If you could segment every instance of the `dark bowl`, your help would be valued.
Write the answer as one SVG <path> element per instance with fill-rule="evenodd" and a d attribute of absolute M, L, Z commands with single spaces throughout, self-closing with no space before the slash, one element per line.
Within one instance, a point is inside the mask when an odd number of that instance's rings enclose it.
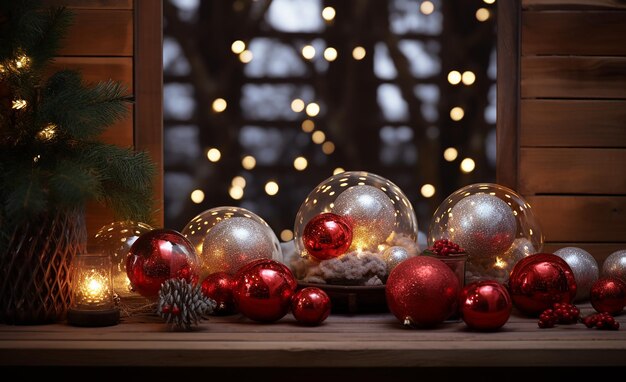
<path fill-rule="evenodd" d="M 385 291 L 385 285 L 369 286 L 336 285 L 330 284 L 319 284 L 302 282 L 298 282 L 298 289 L 309 287 L 316 287 L 326 292 L 331 300 L 331 311 L 335 313 L 347 313 L 351 314 L 366 313 L 376 313 L 389 312 L 386 300 Z"/>

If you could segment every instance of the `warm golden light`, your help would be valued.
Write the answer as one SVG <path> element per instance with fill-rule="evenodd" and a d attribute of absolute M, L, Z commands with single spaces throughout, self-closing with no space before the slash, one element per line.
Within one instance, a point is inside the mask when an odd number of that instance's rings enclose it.
<path fill-rule="evenodd" d="M 445 149 L 443 155 L 445 160 L 449 162 L 451 162 L 455 160 L 458 156 L 458 152 L 456 148 L 452 147 L 447 147 L 449 148 Z"/>
<path fill-rule="evenodd" d="M 225 99 L 221 98 L 218 98 L 214 100 L 212 104 L 212 108 L 215 112 L 220 113 L 226 110 L 227 107 L 227 103 Z"/>
<path fill-rule="evenodd" d="M 25 55 L 20 55 L 15 61 L 15 67 L 19 69 L 26 68 L 30 63 L 30 58 Z"/>
<path fill-rule="evenodd" d="M 12 108 L 17 110 L 25 108 L 27 105 L 27 101 L 22 99 L 17 99 L 19 100 L 13 100 L 12 103 Z"/>
<path fill-rule="evenodd" d="M 428 198 L 432 197 L 435 193 L 436 189 L 435 188 L 432 184 L 425 184 L 421 187 L 420 191 L 423 197 Z"/>
<path fill-rule="evenodd" d="M 329 6 L 330 7 L 325 7 L 322 12 L 322 16 L 324 20 L 328 21 L 332 21 L 335 17 L 336 16 L 336 12 L 334 8 Z"/>
<path fill-rule="evenodd" d="M 322 146 L 322 150 L 324 154 L 328 155 L 332 154 L 335 150 L 335 145 L 334 143 L 330 141 L 325 141 Z"/>
<path fill-rule="evenodd" d="M 306 114 L 310 117 L 314 117 L 318 115 L 320 111 L 320 107 L 317 103 L 313 102 L 311 103 L 309 103 L 306 107 Z"/>
<path fill-rule="evenodd" d="M 338 53 L 336 49 L 332 47 L 329 47 L 325 49 L 323 55 L 326 60 L 330 62 L 335 61 L 338 55 Z"/>
<path fill-rule="evenodd" d="M 243 52 L 246 48 L 246 44 L 241 40 L 235 40 L 231 45 L 231 51 L 236 54 L 239 54 Z"/>
<path fill-rule="evenodd" d="M 53 124 L 48 124 L 44 129 L 37 133 L 37 138 L 45 141 L 53 139 L 56 133 L 56 128 L 57 126 Z"/>
<path fill-rule="evenodd" d="M 247 170 L 253 170 L 256 165 L 256 160 L 253 156 L 247 155 L 249 156 L 245 156 L 242 160 L 242 167 Z"/>
<path fill-rule="evenodd" d="M 264 190 L 265 188 L 265 191 L 268 195 L 273 196 L 277 194 L 279 190 L 279 188 L 278 184 L 274 181 L 268 181 L 265 185 Z"/>
<path fill-rule="evenodd" d="M 469 173 L 473 171 L 475 168 L 475 163 L 473 159 L 469 158 L 464 158 L 460 165 L 460 167 L 461 171 L 465 173 Z"/>
<path fill-rule="evenodd" d="M 502 259 L 501 258 L 496 256 L 496 260 L 494 266 L 495 267 L 501 269 L 503 269 L 507 267 L 507 262 Z"/>
<path fill-rule="evenodd" d="M 335 175 L 345 172 L 345 170 L 343 168 L 339 167 L 337 168 L 335 168 L 333 172 L 333 175 Z"/>
<path fill-rule="evenodd" d="M 221 157 L 221 151 L 215 148 L 212 148 L 207 151 L 207 157 L 209 161 L 213 162 L 217 162 L 219 161 Z"/>
<path fill-rule="evenodd" d="M 298 113 L 303 111 L 305 107 L 305 104 L 303 100 L 298 98 L 295 98 L 291 103 L 291 108 L 294 112 Z"/>
<path fill-rule="evenodd" d="M 305 45 L 302 49 L 301 54 L 302 52 L 302 56 L 306 59 L 311 59 L 315 57 L 316 52 L 315 48 L 311 45 Z"/>
<path fill-rule="evenodd" d="M 306 169 L 308 165 L 308 163 L 307 159 L 301 156 L 300 156 L 296 158 L 295 157 L 293 164 L 294 168 L 299 171 L 302 171 Z"/>
<path fill-rule="evenodd" d="M 421 12 L 425 15 L 430 15 L 434 10 L 434 5 L 432 2 L 428 1 L 423 1 L 420 6 L 420 12 Z"/>
<path fill-rule="evenodd" d="M 483 0 L 484 3 L 489 4 L 494 4 L 496 0 Z"/>
<path fill-rule="evenodd" d="M 244 177 L 240 176 L 235 176 L 232 180 L 231 184 L 236 187 L 245 188 L 246 184 L 246 181 Z"/>
<path fill-rule="evenodd" d="M 249 50 L 244 50 L 239 54 L 239 58 L 242 63 L 248 63 L 252 61 L 253 57 L 253 55 L 251 51 Z"/>
<path fill-rule="evenodd" d="M 285 229 L 281 231 L 280 236 L 281 240 L 285 242 L 289 241 L 293 239 L 293 231 L 292 231 L 288 229 Z"/>
<path fill-rule="evenodd" d="M 313 133 L 311 137 L 313 142 L 317 144 L 322 144 L 325 140 L 325 133 L 319 130 Z"/>
<path fill-rule="evenodd" d="M 205 195 L 203 191 L 202 190 L 196 189 L 191 193 L 190 197 L 193 203 L 194 202 L 196 204 L 200 204 L 205 199 Z"/>
<path fill-rule="evenodd" d="M 232 199 L 236 200 L 240 200 L 243 196 L 244 195 L 244 191 L 243 188 L 236 186 L 232 186 L 229 190 L 229 195 Z"/>
<path fill-rule="evenodd" d="M 449 83 L 453 85 L 456 85 L 460 83 L 462 79 L 462 77 L 461 73 L 455 70 L 451 71 L 450 71 L 447 78 Z"/>
<path fill-rule="evenodd" d="M 473 84 L 475 82 L 476 78 L 475 74 L 471 71 L 465 71 L 462 75 L 462 80 L 463 84 L 468 85 L 468 86 Z"/>
<path fill-rule="evenodd" d="M 309 133 L 313 131 L 315 127 L 315 123 L 311 120 L 307 119 L 303 121 L 301 125 L 302 131 Z"/>
<path fill-rule="evenodd" d="M 352 52 L 352 55 L 355 60 L 361 60 L 366 57 L 366 52 L 365 48 L 361 46 L 358 46 L 354 48 Z"/>
<path fill-rule="evenodd" d="M 460 121 L 464 116 L 464 112 L 463 108 L 457 106 L 457 107 L 452 108 L 450 112 L 450 118 L 454 121 Z"/>
<path fill-rule="evenodd" d="M 478 21 L 483 22 L 489 19 L 490 15 L 490 13 L 488 9 L 484 8 L 481 8 L 476 11 L 475 16 Z"/>

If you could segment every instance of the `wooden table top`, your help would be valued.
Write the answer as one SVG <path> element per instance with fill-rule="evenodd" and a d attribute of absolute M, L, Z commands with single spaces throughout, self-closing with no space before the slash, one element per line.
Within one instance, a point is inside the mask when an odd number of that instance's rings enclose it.
<path fill-rule="evenodd" d="M 434 329 L 406 329 L 389 313 L 350 315 L 332 314 L 321 326 L 305 327 L 298 325 L 290 313 L 276 323 L 261 324 L 241 316 L 211 317 L 192 331 L 173 331 L 158 317 L 148 314 L 127 316 L 116 326 L 93 328 L 75 327 L 62 323 L 32 326 L 0 325 L 0 366 L 103 366 L 262 367 L 380 367 L 465 366 L 626 366 L 626 312 L 617 317 L 621 327 L 616 331 L 589 329 L 581 323 L 546 329 L 537 328 L 537 319 L 522 317 L 514 313 L 505 326 L 498 331 L 486 333 L 469 331 L 463 322 L 447 322 Z M 594 313 L 589 304 L 579 305 L 582 315 Z"/>

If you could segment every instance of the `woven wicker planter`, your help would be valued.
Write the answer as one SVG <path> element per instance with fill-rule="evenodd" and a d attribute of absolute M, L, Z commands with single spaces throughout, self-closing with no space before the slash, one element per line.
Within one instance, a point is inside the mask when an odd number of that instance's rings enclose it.
<path fill-rule="evenodd" d="M 83 210 L 57 211 L 35 220 L 16 227 L 8 243 L 6 250 L 0 249 L 0 322 L 18 325 L 30 325 L 50 323 L 63 320 L 70 303 L 70 265 L 73 258 L 85 250 L 87 235 Z"/>

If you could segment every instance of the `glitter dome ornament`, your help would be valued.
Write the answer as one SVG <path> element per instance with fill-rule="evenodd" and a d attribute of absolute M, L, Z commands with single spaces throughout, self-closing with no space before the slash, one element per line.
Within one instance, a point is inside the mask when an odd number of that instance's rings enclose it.
<path fill-rule="evenodd" d="M 626 249 L 616 251 L 609 255 L 604 261 L 602 267 L 602 277 L 616 277 L 621 279 L 626 283 Z"/>
<path fill-rule="evenodd" d="M 590 253 L 580 248 L 574 247 L 563 247 L 553 253 L 567 262 L 573 272 L 577 287 L 577 293 L 574 301 L 582 301 L 587 300 L 592 286 L 599 277 L 599 268 L 596 260 Z"/>
<path fill-rule="evenodd" d="M 112 264 L 112 282 L 114 291 L 120 298 L 128 297 L 134 294 L 126 271 L 126 265 L 127 255 L 133 243 L 142 235 L 154 229 L 154 228 L 145 223 L 132 221 L 117 221 L 101 227 L 94 237 L 94 245 L 105 255 L 110 257 Z"/>
<path fill-rule="evenodd" d="M 391 272 L 398 264 L 407 259 L 411 257 L 407 250 L 403 247 L 399 246 L 391 246 L 384 250 L 382 257 L 386 264 L 388 272 Z"/>
<path fill-rule="evenodd" d="M 336 284 L 365 285 L 376 274 L 377 279 L 386 278 L 387 272 L 383 267 L 383 275 L 373 271 L 372 264 L 378 264 L 385 249 L 395 246 L 403 247 L 410 256 L 419 254 L 419 247 L 417 243 L 418 229 L 417 220 L 411 203 L 399 187 L 383 177 L 365 172 L 352 171 L 340 173 L 321 182 L 307 197 L 297 213 L 294 228 L 294 242 L 302 263 L 297 269 L 304 269 L 303 273 L 297 273 L 299 279 L 311 282 L 326 282 Z M 332 253 L 332 257 L 316 256 L 316 251 L 307 247 L 306 240 L 309 237 L 305 231 L 306 227 L 327 214 L 333 214 L 340 217 L 351 227 L 352 239 L 346 251 L 342 254 L 343 247 Z M 325 271 L 315 275 L 315 281 L 311 275 L 314 270 L 326 261 L 340 263 L 343 257 L 350 257 L 349 265 L 353 271 L 343 273 L 338 268 L 337 272 Z M 343 276 L 349 273 L 353 279 L 347 280 Z M 359 267 L 358 262 L 371 264 Z M 341 245 L 346 243 L 341 239 Z M 330 268 L 336 269 L 334 265 Z"/>
<path fill-rule="evenodd" d="M 469 283 L 482 280 L 493 280 L 503 283 L 507 281 L 511 269 L 521 258 L 542 250 L 543 244 L 542 232 L 529 204 L 515 191 L 500 185 L 488 183 L 479 183 L 464 187 L 454 192 L 443 201 L 433 215 L 429 229 L 428 238 L 429 245 L 433 245 L 437 240 L 448 239 L 457 243 L 466 250 L 468 257 L 466 269 L 466 281 Z"/>
<path fill-rule="evenodd" d="M 192 243 L 200 258 L 202 278 L 212 273 L 221 272 L 232 274 L 236 273 L 240 267 L 251 261 L 262 258 L 282 261 L 282 253 L 278 239 L 273 231 L 265 221 L 257 215 L 246 209 L 238 207 L 217 207 L 203 212 L 192 219 L 185 227 L 182 232 Z"/>
<path fill-rule="evenodd" d="M 555 303 L 571 303 L 576 294 L 577 288 L 573 272 L 569 266 L 562 258 L 550 253 L 536 253 L 521 260 L 514 266 L 508 281 L 508 287 L 514 306 L 522 313 L 528 316 L 537 316 L 547 309 L 552 308 Z"/>
<path fill-rule="evenodd" d="M 132 245 L 127 256 L 126 270 L 133 289 L 143 296 L 149 298 L 157 298 L 162 282 L 172 278 L 180 278 L 195 284 L 198 280 L 198 263 L 196 254 L 191 243 L 180 233 L 174 230 L 166 229 L 155 229 L 140 236 Z"/>

